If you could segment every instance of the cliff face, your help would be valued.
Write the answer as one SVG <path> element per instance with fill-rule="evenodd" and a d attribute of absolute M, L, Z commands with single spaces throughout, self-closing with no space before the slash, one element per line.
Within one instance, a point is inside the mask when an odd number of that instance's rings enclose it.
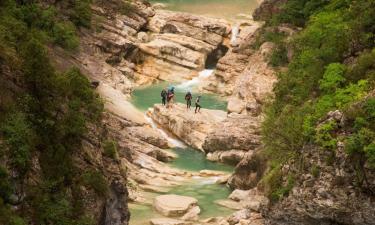
<path fill-rule="evenodd" d="M 359 84 L 358 79 L 367 82 L 373 79 L 367 74 L 373 67 L 368 67 L 358 70 L 365 57 L 370 57 L 371 53 L 364 53 L 372 50 L 374 45 L 362 45 L 363 50 L 348 57 L 347 52 L 357 51 L 353 45 L 341 43 L 340 47 L 345 46 L 341 53 L 335 45 L 338 40 L 333 41 L 323 48 L 312 54 L 327 57 L 328 53 L 323 51 L 329 47 L 335 50 L 337 64 L 349 70 L 342 72 L 341 76 L 347 79 L 340 87 L 330 92 L 325 91 L 322 82 L 326 81 L 332 61 L 322 59 L 320 67 L 312 60 L 298 60 L 311 49 L 319 49 L 318 45 L 308 44 L 307 39 L 317 43 L 319 38 L 313 35 L 317 31 L 318 23 L 325 15 L 337 13 L 339 19 L 346 17 L 345 23 L 363 21 L 359 18 L 374 3 L 365 1 L 360 4 L 351 3 L 340 9 L 341 14 L 327 2 L 306 1 L 299 6 L 299 1 L 271 1 L 264 1 L 254 14 L 254 19 L 267 21 L 264 36 L 268 36 L 267 27 L 288 23 L 292 26 L 301 26 L 297 34 L 292 34 L 291 38 L 273 41 L 279 49 L 284 48 L 284 53 L 290 62 L 287 69 L 283 70 L 275 87 L 275 97 L 269 109 L 275 110 L 276 114 L 268 113 L 263 124 L 263 144 L 269 155 L 257 154 L 242 160 L 237 166 L 235 173 L 247 179 L 232 180 L 241 188 L 255 187 L 267 194 L 272 202 L 261 210 L 267 224 L 373 224 L 374 176 L 374 170 L 371 161 L 372 153 L 368 151 L 374 140 L 373 121 L 372 110 L 363 108 L 369 101 L 373 101 L 373 82 L 364 90 L 357 90 L 358 95 L 342 104 L 322 105 L 336 101 L 337 93 Z M 360 33 L 372 35 L 375 30 L 348 26 L 347 30 L 339 28 L 337 32 L 347 32 L 355 29 L 355 35 L 348 35 L 348 43 L 356 43 L 355 46 L 360 46 L 362 42 L 354 37 Z M 323 36 L 332 30 L 328 28 L 323 28 L 318 30 Z M 304 73 L 307 75 L 296 82 L 290 80 Z M 316 79 L 317 83 L 313 85 L 305 79 Z M 306 124 L 310 123 L 310 133 L 306 133 Z M 268 168 L 261 161 L 272 162 Z M 294 49 L 294 54 L 288 55 L 289 48 Z M 363 119 L 365 125 L 358 125 L 359 119 Z M 306 65 L 314 65 L 314 69 L 308 70 Z M 311 85 L 309 90 L 302 83 Z M 315 110 L 303 111 L 310 107 Z M 325 69 L 318 71 L 324 65 Z M 331 74 L 339 75 L 337 71 Z M 350 10 L 357 7 L 355 12 Z M 265 172 L 264 176 L 258 174 Z M 295 11 L 304 12 L 300 14 Z M 370 61 L 374 60 L 372 55 Z M 296 93 L 297 88 L 300 92 Z"/>
<path fill-rule="evenodd" d="M 338 148 L 334 151 L 326 151 L 312 145 L 308 145 L 303 148 L 299 159 L 285 166 L 282 170 L 285 174 L 288 171 L 294 171 L 300 175 L 295 179 L 295 184 L 289 195 L 276 204 L 271 205 L 263 210 L 269 224 L 359 224 L 375 224 L 374 209 L 374 204 L 372 192 L 375 185 L 374 181 L 375 175 L 373 170 L 365 165 L 363 169 L 352 164 L 360 159 L 356 156 L 350 156 L 345 152 L 343 143 L 339 143 Z M 341 111 L 331 112 L 326 120 L 338 123 L 346 123 Z M 345 135 L 346 131 L 338 129 L 337 132 Z M 365 182 L 360 185 L 364 175 Z M 362 184 L 362 188 L 358 187 Z"/>
<path fill-rule="evenodd" d="M 260 5 L 255 11 L 253 14 L 253 17 L 255 20 L 266 21 L 272 18 L 272 16 L 280 13 L 282 5 L 286 3 L 289 0 L 264 0 Z"/>

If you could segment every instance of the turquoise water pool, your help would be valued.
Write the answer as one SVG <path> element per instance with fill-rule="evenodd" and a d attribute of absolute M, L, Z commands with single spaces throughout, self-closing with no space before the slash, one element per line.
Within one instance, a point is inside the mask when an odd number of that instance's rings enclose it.
<path fill-rule="evenodd" d="M 159 82 L 159 83 L 152 85 L 135 89 L 132 95 L 132 102 L 139 110 L 145 111 L 157 103 L 161 103 L 161 98 L 160 94 L 163 88 L 166 88 L 170 86 L 170 84 L 166 82 Z M 200 95 L 202 96 L 201 100 L 201 104 L 203 108 L 211 109 L 226 110 L 227 106 L 227 102 L 214 95 L 210 94 L 206 94 L 193 91 L 192 92 L 194 102 L 196 96 Z M 176 97 L 177 102 L 185 103 L 184 97 L 186 93 L 186 91 L 182 89 L 177 89 L 177 87 L 175 91 Z M 172 86 L 177 86 L 176 84 Z"/>
<path fill-rule="evenodd" d="M 186 12 L 203 15 L 220 18 L 224 18 L 230 20 L 232 20 L 239 16 L 239 14 L 245 14 L 250 15 L 258 5 L 259 0 L 152 0 L 151 3 L 162 3 L 166 4 L 168 10 Z"/>
<path fill-rule="evenodd" d="M 191 181 L 179 186 L 173 188 L 167 193 L 193 197 L 198 200 L 198 204 L 201 209 L 200 218 L 202 219 L 211 217 L 228 215 L 234 212 L 234 211 L 216 204 L 214 201 L 227 198 L 231 191 L 228 187 L 224 185 L 216 184 L 214 178 L 193 177 Z M 190 171 L 198 171 L 206 169 L 227 172 L 234 171 L 232 166 L 211 162 L 207 160 L 202 152 L 189 148 L 184 149 L 180 148 L 176 148 L 171 150 L 178 155 L 177 159 L 170 163 L 171 167 L 178 168 Z M 130 225 L 144 225 L 149 224 L 150 219 L 163 217 L 152 208 L 152 206 L 135 204 L 129 204 L 131 215 Z M 164 193 L 149 193 L 147 197 L 152 198 Z"/>

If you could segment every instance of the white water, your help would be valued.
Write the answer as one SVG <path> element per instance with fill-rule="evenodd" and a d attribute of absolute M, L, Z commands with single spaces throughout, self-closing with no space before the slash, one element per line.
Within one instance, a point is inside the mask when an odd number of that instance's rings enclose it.
<path fill-rule="evenodd" d="M 231 45 L 234 45 L 237 39 L 237 38 L 239 31 L 239 27 L 238 25 L 234 25 L 232 28 L 231 40 L 230 41 Z"/>
<path fill-rule="evenodd" d="M 185 148 L 187 147 L 184 143 L 179 140 L 175 138 L 173 138 L 169 135 L 162 129 L 159 128 L 153 120 L 149 116 L 145 115 L 145 118 L 150 125 L 151 125 L 153 129 L 157 130 L 164 138 L 168 140 L 169 144 L 173 146 L 174 147 Z"/>
<path fill-rule="evenodd" d="M 181 90 L 188 91 L 192 91 L 190 90 L 194 87 L 196 87 L 200 84 L 199 83 L 205 79 L 206 79 L 212 75 L 214 71 L 213 69 L 204 69 L 206 70 L 202 70 L 197 77 L 195 77 L 191 80 L 184 82 L 176 86 L 176 88 Z"/>

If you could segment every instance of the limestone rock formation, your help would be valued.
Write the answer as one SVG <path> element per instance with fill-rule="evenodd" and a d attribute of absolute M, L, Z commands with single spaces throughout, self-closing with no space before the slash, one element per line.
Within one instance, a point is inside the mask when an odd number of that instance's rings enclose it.
<path fill-rule="evenodd" d="M 136 45 L 139 41 L 136 34 L 148 23 L 148 18 L 154 15 L 154 10 L 147 4 L 140 1 L 133 2 L 132 13 L 128 15 L 122 15 L 118 10 L 115 2 L 110 2 L 93 5 L 93 13 L 94 20 L 100 21 L 97 26 L 101 28 L 101 32 L 95 32 L 83 31 L 81 37 L 81 45 L 79 53 L 75 58 L 73 63 L 80 67 L 91 79 L 103 82 L 115 89 L 119 90 L 125 94 L 130 94 L 133 88 L 135 64 L 137 57 L 137 49 Z"/>
<path fill-rule="evenodd" d="M 230 114 L 227 118 L 220 123 L 217 124 L 211 133 L 209 133 L 202 147 L 207 152 L 238 150 L 247 151 L 256 149 L 260 144 L 260 134 L 259 134 L 261 119 L 260 117 L 250 117 L 246 115 Z"/>
<path fill-rule="evenodd" d="M 264 21 L 269 19 L 273 16 L 272 15 L 280 13 L 281 8 L 282 4 L 286 3 L 288 1 L 286 0 L 264 0 L 260 5 L 255 11 L 253 14 L 253 18 L 256 20 L 262 20 Z"/>
<path fill-rule="evenodd" d="M 194 148 L 202 150 L 202 146 L 207 136 L 213 129 L 215 124 L 221 123 L 226 117 L 226 113 L 222 111 L 218 110 L 209 110 L 203 109 L 200 113 L 196 114 L 192 111 L 187 111 L 185 105 L 179 103 L 173 104 L 173 108 L 167 108 L 161 105 L 155 105 L 152 111 L 149 112 L 152 119 L 165 129 L 166 129 Z"/>
<path fill-rule="evenodd" d="M 313 164 L 320 171 L 314 174 L 309 170 L 304 170 L 302 174 L 297 178 L 295 186 L 289 195 L 278 203 L 262 210 L 269 224 L 281 225 L 286 224 L 291 225 L 304 224 L 308 225 L 319 224 L 325 225 L 332 224 L 332 221 L 337 224 L 368 225 L 375 223 L 375 208 L 374 203 L 368 193 L 356 187 L 356 170 L 351 163 L 351 158 L 346 155 L 342 147 L 339 147 L 336 151 L 332 152 L 322 151 L 313 146 L 306 146 L 303 150 L 303 158 L 306 159 L 306 168 L 312 168 Z M 368 182 L 368 187 L 374 187 L 375 175 L 371 170 L 365 169 Z M 326 159 L 332 157 L 331 153 L 334 153 L 335 160 L 331 163 Z M 292 170 L 298 169 L 292 164 L 289 168 Z"/>
<path fill-rule="evenodd" d="M 192 197 L 175 195 L 161 195 L 156 197 L 155 197 L 153 205 L 155 209 L 163 215 L 169 217 L 174 217 L 183 216 L 188 213 L 193 214 L 199 214 L 200 210 L 198 206 L 197 205 L 198 201 Z M 186 217 L 190 217 L 193 215 L 188 215 Z"/>
<path fill-rule="evenodd" d="M 191 222 L 189 222 L 181 220 L 166 218 L 157 218 L 153 219 L 149 222 L 153 225 L 193 225 L 193 223 Z"/>
<path fill-rule="evenodd" d="M 261 151 L 257 150 L 254 152 L 250 152 L 246 153 L 242 160 L 238 163 L 236 167 L 234 172 L 228 181 L 228 185 L 233 188 L 237 188 L 246 190 L 252 188 L 256 187 L 258 183 L 267 169 L 267 161 L 265 157 Z"/>
<path fill-rule="evenodd" d="M 151 37 L 150 42 L 137 44 L 142 54 L 142 62 L 137 67 L 137 71 L 136 75 L 138 80 L 143 80 L 144 82 L 151 81 L 155 79 L 171 81 L 178 81 L 189 80 L 196 76 L 200 70 L 204 69 L 208 57 L 212 53 L 222 44 L 224 38 L 227 37 L 230 31 L 230 26 L 226 21 L 222 20 L 178 12 L 174 12 L 163 10 L 157 10 L 155 15 L 149 21 L 147 28 L 154 33 Z"/>

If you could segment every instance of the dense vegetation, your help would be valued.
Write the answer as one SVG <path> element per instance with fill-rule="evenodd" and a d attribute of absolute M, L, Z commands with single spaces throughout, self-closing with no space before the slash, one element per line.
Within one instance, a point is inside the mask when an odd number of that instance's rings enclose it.
<path fill-rule="evenodd" d="M 325 0 L 289 0 L 282 8 L 281 12 L 267 21 L 268 29 L 285 23 L 303 28 L 289 42 L 278 33 L 263 32 L 261 39 L 278 43 L 270 63 L 276 66 L 285 65 L 287 47 L 293 54 L 286 72 L 279 72 L 279 81 L 275 88 L 275 99 L 267 108 L 266 119 L 263 125 L 264 143 L 273 163 L 271 172 L 263 179 L 268 186 L 268 194 L 274 199 L 278 199 L 288 192 L 292 186 L 294 174 L 290 174 L 287 184 L 281 184 L 279 170 L 284 164 L 296 159 L 305 145 L 311 144 L 320 146 L 322 151 L 336 151 L 338 142 L 344 142 L 347 154 L 353 157 L 354 166 L 358 171 L 358 186 L 365 189 L 365 179 L 363 171 L 365 164 L 375 168 L 375 104 L 375 98 L 374 93 L 369 93 L 374 90 L 375 68 L 375 25 L 372 20 L 375 16 L 375 2 L 371 0 L 352 1 L 342 0 L 329 1 Z M 344 125 L 332 121 L 321 124 L 328 112 L 336 110 L 342 110 L 347 117 Z M 339 129 L 346 130 L 345 135 L 340 135 Z M 316 168 L 312 168 L 314 174 L 319 174 Z"/>
<path fill-rule="evenodd" d="M 73 51 L 78 47 L 79 41 L 76 32 L 79 27 L 90 27 L 91 13 L 89 0 L 69 1 L 57 1 L 60 5 L 56 6 L 41 2 L 8 0 L 2 0 L 0 4 L 0 82 L 10 80 L 6 76 L 10 74 L 12 82 L 18 87 L 6 90 L 9 86 L 1 86 L 0 121 L 0 224 L 17 225 L 32 223 L 36 224 L 77 225 L 92 224 L 91 220 L 82 211 L 81 192 L 80 185 L 91 187 L 102 195 L 106 195 L 107 187 L 103 175 L 97 171 L 82 172 L 72 161 L 72 156 L 81 149 L 81 139 L 87 132 L 87 124 L 101 119 L 102 103 L 98 97 L 93 91 L 87 78 L 75 67 L 62 73 L 55 70 L 51 63 L 47 49 L 58 45 L 69 51 Z M 22 204 L 17 211 L 11 210 L 11 205 L 19 205 L 21 200 Z M 19 194 L 26 194 L 24 199 L 18 199 Z M 34 163 L 36 157 L 40 165 Z M 23 182 L 30 178 L 33 182 Z"/>

